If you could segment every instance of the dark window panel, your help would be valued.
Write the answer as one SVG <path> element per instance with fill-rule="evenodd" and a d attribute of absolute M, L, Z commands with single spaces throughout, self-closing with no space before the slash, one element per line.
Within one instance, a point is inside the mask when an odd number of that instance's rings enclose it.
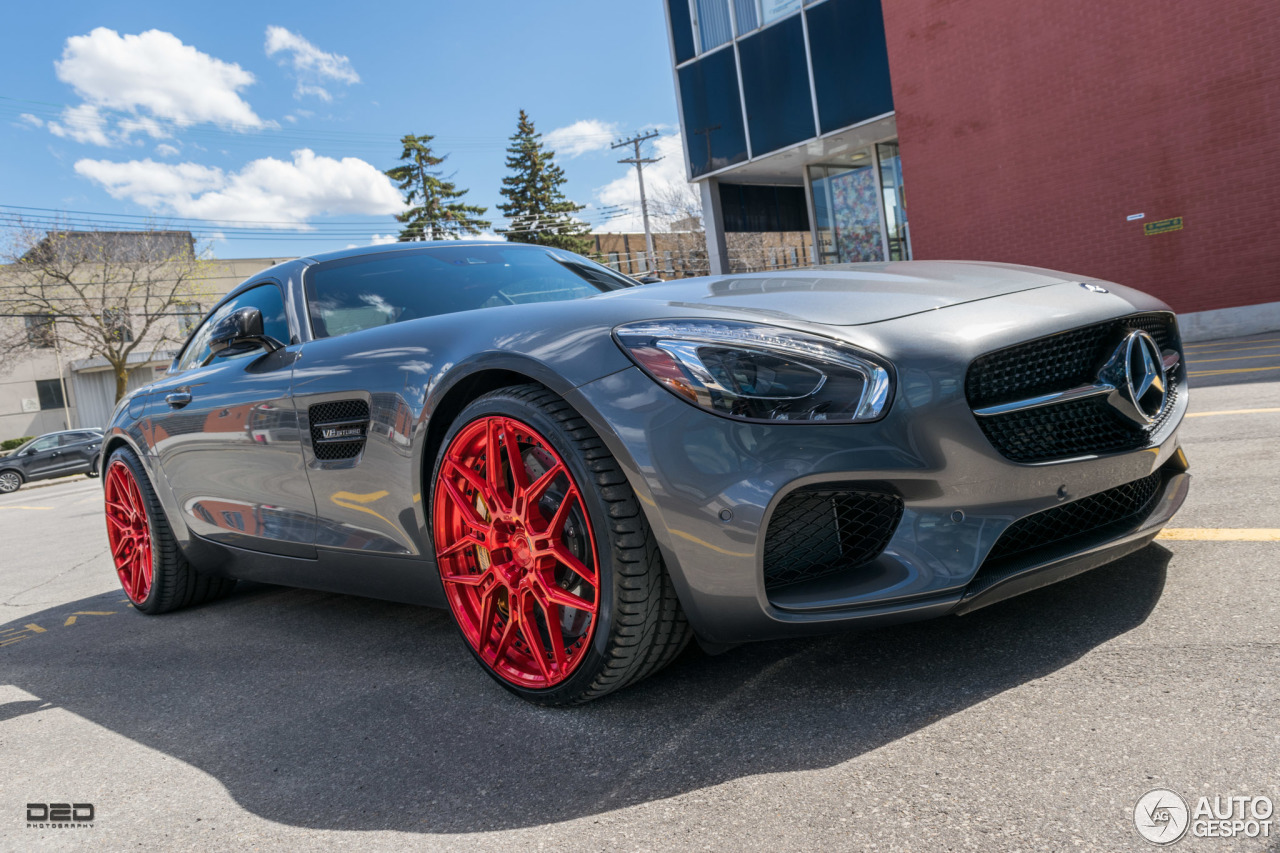
<path fill-rule="evenodd" d="M 65 408 L 65 402 L 60 381 L 56 379 L 40 380 L 36 381 L 39 401 L 41 410 L 58 409 Z"/>
<path fill-rule="evenodd" d="M 733 49 L 725 49 L 704 57 L 678 71 L 686 145 L 693 178 L 747 159 L 746 140 L 741 110 Z"/>
<path fill-rule="evenodd" d="M 809 221 L 804 189 L 800 187 L 782 186 L 720 184 L 720 192 L 724 230 L 731 233 L 809 231 Z"/>
<path fill-rule="evenodd" d="M 799 16 L 794 16 L 739 41 L 747 117 L 753 157 L 814 137 L 815 132 L 804 43 L 803 25 Z"/>
<path fill-rule="evenodd" d="M 879 0 L 828 0 L 806 10 L 821 132 L 825 134 L 894 110 L 883 21 Z"/>
<path fill-rule="evenodd" d="M 693 58 L 696 54 L 694 43 L 692 22 L 688 0 L 668 0 L 671 32 L 674 46 L 675 59 L 677 64 L 681 63 Z"/>
<path fill-rule="evenodd" d="M 695 0 L 697 11 L 699 32 L 702 52 L 709 51 L 729 41 L 732 37 L 731 24 L 727 0 Z"/>

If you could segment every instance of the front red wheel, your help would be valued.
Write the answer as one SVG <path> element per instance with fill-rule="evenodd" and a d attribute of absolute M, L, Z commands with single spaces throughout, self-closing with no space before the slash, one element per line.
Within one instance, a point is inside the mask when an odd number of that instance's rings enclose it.
<path fill-rule="evenodd" d="M 502 679 L 523 688 L 544 689 L 564 682 L 583 661 L 596 626 L 600 600 L 597 552 L 581 490 L 566 464 L 548 440 L 527 424 L 509 417 L 490 414 L 469 422 L 448 444 L 435 488 L 433 526 L 440 571 L 451 610 L 472 650 Z"/>
<path fill-rule="evenodd" d="M 122 447 L 112 453 L 106 465 L 104 483 L 105 514 L 108 542 L 115 569 L 123 589 L 137 612 L 159 614 L 226 595 L 236 583 L 233 579 L 204 574 L 194 568 L 179 549 L 160 501 L 138 456 L 130 448 Z"/>
<path fill-rule="evenodd" d="M 540 386 L 520 386 L 489 392 L 468 405 L 449 428 L 434 466 L 431 494 L 431 526 L 441 580 L 452 614 L 471 652 L 497 681 L 522 697 L 542 704 L 574 704 L 594 699 L 655 672 L 675 657 L 692 636 L 646 520 L 622 471 L 591 427 L 559 396 Z"/>
<path fill-rule="evenodd" d="M 105 484 L 105 509 L 109 546 L 122 587 L 133 603 L 140 604 L 147 600 L 152 587 L 153 573 L 152 540 L 147 508 L 134 473 L 123 459 L 116 459 L 110 464 Z"/>

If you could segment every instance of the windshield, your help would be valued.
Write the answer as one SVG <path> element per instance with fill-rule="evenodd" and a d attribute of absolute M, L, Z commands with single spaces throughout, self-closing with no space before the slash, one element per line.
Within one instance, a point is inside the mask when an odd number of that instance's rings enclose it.
<path fill-rule="evenodd" d="M 425 248 L 419 251 L 392 251 L 322 263 L 306 271 L 305 286 L 314 337 L 329 337 L 408 320 L 491 307 L 578 299 L 629 286 L 636 283 L 576 254 L 520 244 L 490 245 L 461 242 L 455 246 Z"/>

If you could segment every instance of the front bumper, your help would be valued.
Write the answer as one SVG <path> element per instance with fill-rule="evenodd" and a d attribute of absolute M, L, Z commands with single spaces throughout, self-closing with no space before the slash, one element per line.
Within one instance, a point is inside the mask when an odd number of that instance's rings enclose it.
<path fill-rule="evenodd" d="M 1043 465 L 1016 464 L 1000 456 L 982 434 L 958 384 L 926 371 L 901 370 L 899 394 L 887 418 L 872 424 L 754 424 L 718 417 L 678 400 L 635 368 L 630 368 L 577 388 L 568 399 L 595 427 L 623 467 L 644 508 L 691 623 L 702 642 L 718 645 L 894 623 L 968 611 L 1117 559 L 1149 542 L 1184 501 L 1189 479 L 1176 430 L 1188 403 L 1185 388 L 1155 446 L 1132 452 Z M 902 519 L 883 553 L 869 564 L 824 580 L 767 591 L 763 571 L 764 535 L 774 508 L 795 489 L 837 483 L 844 487 L 895 492 L 904 500 Z M 1158 498 L 1130 530 L 1109 531 L 1107 538 L 1033 554 L 992 583 L 973 584 L 999 535 L 1021 518 L 1146 477 L 1164 470 Z"/>

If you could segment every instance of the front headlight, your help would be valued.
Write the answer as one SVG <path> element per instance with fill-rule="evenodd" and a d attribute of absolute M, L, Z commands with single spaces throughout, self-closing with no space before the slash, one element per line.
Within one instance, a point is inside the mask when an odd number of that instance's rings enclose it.
<path fill-rule="evenodd" d="M 830 340 L 782 328 L 740 322 L 738 321 L 650 321 L 617 326 L 613 332 L 620 346 L 658 383 L 690 402 L 717 413 L 748 420 L 807 422 L 863 422 L 876 420 L 886 412 L 891 398 L 892 379 L 887 364 Z"/>

